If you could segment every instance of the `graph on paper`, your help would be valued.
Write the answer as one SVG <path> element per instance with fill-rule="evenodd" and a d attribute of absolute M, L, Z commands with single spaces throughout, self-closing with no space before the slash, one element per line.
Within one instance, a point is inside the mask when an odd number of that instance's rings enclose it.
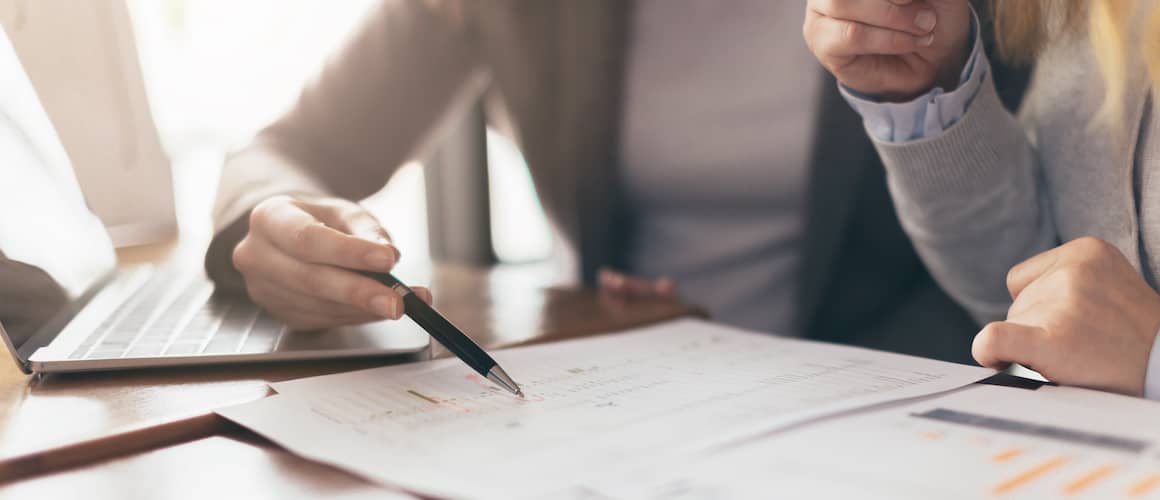
<path fill-rule="evenodd" d="M 771 337 L 689 319 L 615 335 L 495 352 L 495 357 L 520 384 L 526 398 L 512 397 L 453 359 L 361 371 L 275 384 L 279 397 L 221 413 L 298 452 L 355 471 L 362 475 L 439 496 L 512 497 L 518 492 L 528 495 L 615 471 L 677 459 L 685 453 L 738 440 L 776 428 L 848 409 L 955 389 L 991 374 L 984 369 L 862 349 Z"/>
<path fill-rule="evenodd" d="M 1043 392 L 988 386 L 979 386 L 919 403 L 862 414 L 801 429 L 723 452 L 646 481 L 616 480 L 605 487 L 605 496 L 631 498 L 692 499 L 744 496 L 755 491 L 775 491 L 783 497 L 836 498 L 1160 498 L 1160 453 L 1157 449 L 1160 404 L 1085 391 L 1051 388 Z"/>
<path fill-rule="evenodd" d="M 1128 437 L 1111 430 L 1098 432 L 1078 430 L 1060 426 L 1037 424 L 1029 421 L 995 417 L 972 412 L 938 408 L 910 415 L 917 420 L 913 437 L 922 442 L 930 455 L 952 454 L 971 465 L 962 468 L 980 473 L 978 486 L 981 492 L 1002 496 L 1087 496 L 1101 498 L 1130 497 L 1146 497 L 1160 495 L 1160 462 L 1151 450 L 1154 446 L 1148 439 Z"/>
<path fill-rule="evenodd" d="M 808 408 L 926 385 L 946 378 L 948 374 L 911 365 L 884 363 L 855 350 L 820 357 L 818 349 L 831 350 L 836 347 L 793 341 L 771 341 L 767 337 L 718 331 L 672 331 L 663 344 L 647 336 L 619 341 L 619 352 L 605 352 L 597 343 L 592 350 L 538 349 L 542 352 L 503 363 L 516 374 L 527 398 L 514 398 L 453 359 L 422 372 L 392 377 L 391 383 L 380 383 L 381 376 L 371 372 L 350 375 L 342 384 L 330 379 L 328 391 L 314 391 L 306 381 L 274 385 L 281 394 L 292 396 L 309 391 L 314 412 L 377 441 L 432 449 L 444 442 L 460 446 L 481 435 L 492 444 L 465 448 L 486 453 L 502 452 L 511 457 L 581 437 L 633 434 L 634 440 L 613 439 L 624 444 L 623 453 L 652 448 L 671 441 L 672 433 L 692 424 L 721 430 L 708 438 L 748 425 L 763 425 L 780 415 Z"/>

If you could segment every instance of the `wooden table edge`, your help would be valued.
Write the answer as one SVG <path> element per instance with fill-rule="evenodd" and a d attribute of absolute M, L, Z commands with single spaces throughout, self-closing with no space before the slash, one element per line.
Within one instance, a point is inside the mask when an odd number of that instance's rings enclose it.
<path fill-rule="evenodd" d="M 209 412 L 189 417 L 148 424 L 95 438 L 10 457 L 0 461 L 0 485 L 58 472 L 111 459 L 189 442 L 227 432 L 236 428 L 235 424 L 213 412 Z"/>
<path fill-rule="evenodd" d="M 0 459 L 0 485 L 13 483 L 21 480 L 48 475 L 100 462 L 190 442 L 209 437 L 229 433 L 258 436 L 212 411 L 205 413 L 153 423 L 148 423 L 94 438 Z M 698 306 L 684 305 L 670 314 L 642 318 L 637 321 L 626 321 L 615 330 L 592 332 L 592 336 L 612 334 L 629 329 L 686 317 L 706 319 L 708 314 Z M 538 343 L 532 340 L 495 347 L 500 348 L 518 347 Z M 276 394 L 272 389 L 265 397 Z M 545 339 L 551 341 L 568 339 Z"/>

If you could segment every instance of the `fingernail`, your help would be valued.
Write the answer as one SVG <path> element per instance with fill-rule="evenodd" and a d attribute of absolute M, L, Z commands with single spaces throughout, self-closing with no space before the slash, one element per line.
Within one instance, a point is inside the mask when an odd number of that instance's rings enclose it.
<path fill-rule="evenodd" d="M 366 260 L 371 267 L 379 269 L 388 270 L 394 265 L 395 260 L 389 253 L 382 251 L 373 251 L 367 255 Z"/>
<path fill-rule="evenodd" d="M 933 29 L 937 22 L 936 14 L 931 10 L 921 10 L 916 16 L 914 21 L 916 26 L 923 31 L 929 31 Z"/>
<path fill-rule="evenodd" d="M 389 297 L 384 295 L 373 297 L 370 303 L 372 310 L 379 315 L 386 318 L 393 318 L 397 316 L 396 311 L 396 302 Z"/>
<path fill-rule="evenodd" d="M 930 34 L 917 40 L 917 44 L 922 47 L 927 47 L 933 44 L 934 35 Z"/>

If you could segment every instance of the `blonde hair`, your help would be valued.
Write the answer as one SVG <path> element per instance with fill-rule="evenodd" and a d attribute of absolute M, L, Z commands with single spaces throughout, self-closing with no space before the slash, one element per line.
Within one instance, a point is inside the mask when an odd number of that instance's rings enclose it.
<path fill-rule="evenodd" d="M 1114 118 L 1122 115 L 1123 98 L 1128 84 L 1129 65 L 1142 61 L 1146 66 L 1153 88 L 1160 88 L 1160 0 L 990 0 L 1000 55 L 1009 61 L 1017 63 L 1031 62 L 1055 34 L 1083 30 L 1086 15 L 1086 27 L 1105 85 L 1105 98 L 1101 112 L 1104 118 Z M 1133 21 L 1142 14 L 1145 21 L 1141 24 Z"/>

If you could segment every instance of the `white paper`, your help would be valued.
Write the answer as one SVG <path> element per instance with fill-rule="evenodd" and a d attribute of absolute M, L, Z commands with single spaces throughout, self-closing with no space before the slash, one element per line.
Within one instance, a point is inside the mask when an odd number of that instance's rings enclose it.
<path fill-rule="evenodd" d="M 528 394 L 526 400 L 511 396 L 482 379 L 457 359 L 381 368 L 274 384 L 280 396 L 218 412 L 305 456 L 335 465 L 381 482 L 440 496 L 509 498 L 532 496 L 573 484 L 585 484 L 616 471 L 690 457 L 693 453 L 820 416 L 873 404 L 954 389 L 989 375 L 990 370 L 869 350 L 755 334 L 695 320 L 682 320 L 626 333 L 494 352 L 496 359 Z"/>
<path fill-rule="evenodd" d="M 660 499 L 744 498 L 763 496 L 786 498 L 829 498 L 938 499 L 999 497 L 1006 498 L 1159 498 L 1160 490 L 1160 403 L 1071 388 L 1045 387 L 1035 391 L 983 385 L 878 410 L 812 424 L 749 443 L 678 466 L 657 468 L 652 475 L 613 476 L 585 491 L 562 492 L 557 498 L 599 496 L 606 498 Z M 941 414 L 972 417 L 969 424 L 930 417 Z"/>

